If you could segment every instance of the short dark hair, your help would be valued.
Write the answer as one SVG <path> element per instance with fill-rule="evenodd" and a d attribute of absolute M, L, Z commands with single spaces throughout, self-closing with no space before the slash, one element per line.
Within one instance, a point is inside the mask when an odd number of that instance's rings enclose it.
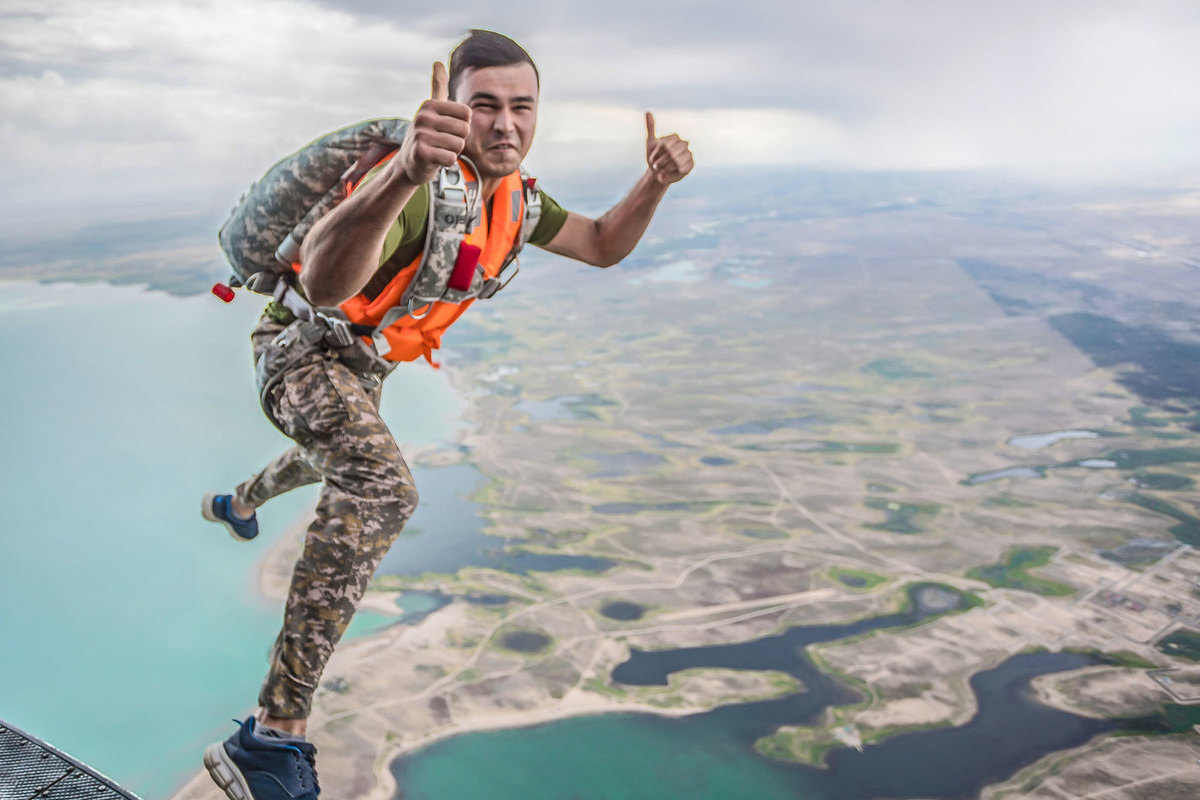
<path fill-rule="evenodd" d="M 471 29 L 468 36 L 451 52 L 449 63 L 449 94 L 451 98 L 455 97 L 457 84 L 466 70 L 497 66 L 505 66 L 527 63 L 533 68 L 540 89 L 540 77 L 536 65 L 526 51 L 512 39 L 494 31 L 479 29 Z"/>

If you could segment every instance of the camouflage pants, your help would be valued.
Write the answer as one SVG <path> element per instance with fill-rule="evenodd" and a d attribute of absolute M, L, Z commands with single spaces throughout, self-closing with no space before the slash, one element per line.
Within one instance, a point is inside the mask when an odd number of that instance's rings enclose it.
<path fill-rule="evenodd" d="M 322 481 L 324 486 L 291 580 L 282 629 L 272 649 L 269 671 L 258 701 L 270 716 L 282 719 L 306 719 L 324 666 L 350 621 L 372 574 L 416 507 L 417 493 L 410 472 L 392 435 L 378 414 L 381 377 L 348 369 L 328 348 L 317 346 L 289 367 L 263 398 L 264 407 L 296 445 L 236 489 L 238 499 L 254 507 L 293 488 Z M 257 358 L 283 327 L 264 318 L 252 337 Z"/>

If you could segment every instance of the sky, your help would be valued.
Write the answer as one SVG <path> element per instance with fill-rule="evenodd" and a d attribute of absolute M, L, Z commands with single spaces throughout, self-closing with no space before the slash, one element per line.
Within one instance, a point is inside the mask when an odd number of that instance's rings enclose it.
<path fill-rule="evenodd" d="M 699 171 L 779 165 L 852 170 L 1024 169 L 1077 174 L 1200 170 L 1200 93 L 1200 4 L 1192 0 L 717 0 L 686 2 L 563 0 L 424 4 L 376 0 L 0 0 L 0 164 L 9 190 L 0 201 L 0 234 L 111 219 L 224 212 L 271 163 L 327 131 L 373 116 L 410 116 L 429 92 L 430 64 L 446 55 L 471 26 L 501 30 L 527 46 L 542 74 L 538 135 L 527 163 L 548 187 L 598 174 L 634 180 L 643 167 L 644 109 L 656 112 L 660 132 L 676 131 L 692 143 Z"/>

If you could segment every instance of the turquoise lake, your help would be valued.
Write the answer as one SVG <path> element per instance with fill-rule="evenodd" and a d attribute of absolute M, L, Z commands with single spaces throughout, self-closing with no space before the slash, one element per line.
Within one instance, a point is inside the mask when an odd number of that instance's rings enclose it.
<path fill-rule="evenodd" d="M 0 283 L 0 340 L 7 389 L 0 397 L 0 485 L 4 491 L 0 523 L 0 717 L 99 769 L 148 800 L 163 798 L 199 768 L 203 747 L 233 730 L 229 719 L 252 709 L 281 611 L 256 593 L 255 566 L 271 541 L 306 512 L 316 498 L 314 486 L 277 499 L 260 510 L 264 541 L 238 545 L 220 527 L 201 520 L 198 502 L 205 491 L 230 488 L 290 444 L 263 419 L 254 390 L 247 336 L 264 302 L 244 292 L 228 307 L 210 296 L 178 298 L 132 286 Z M 392 375 L 384 394 L 384 415 L 401 443 L 452 442 L 462 405 L 442 374 L 416 364 Z"/>

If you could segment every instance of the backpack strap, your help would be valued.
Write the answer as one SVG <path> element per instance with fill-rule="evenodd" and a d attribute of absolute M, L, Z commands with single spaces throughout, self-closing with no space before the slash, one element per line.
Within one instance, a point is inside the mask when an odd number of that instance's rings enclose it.
<path fill-rule="evenodd" d="M 293 280 L 286 276 L 281 276 L 274 289 L 273 298 L 276 302 L 286 307 L 298 319 L 305 322 L 319 322 L 326 328 L 325 339 L 329 344 L 340 347 L 345 347 L 355 343 L 358 336 L 370 336 L 375 331 L 371 326 L 354 323 L 340 315 L 340 310 L 333 308 L 324 308 L 315 306 L 294 287 Z"/>

